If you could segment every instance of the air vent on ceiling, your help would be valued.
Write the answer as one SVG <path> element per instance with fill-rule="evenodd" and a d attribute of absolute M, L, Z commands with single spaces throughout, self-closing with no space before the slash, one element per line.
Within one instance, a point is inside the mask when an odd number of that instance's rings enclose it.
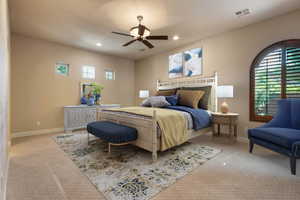
<path fill-rule="evenodd" d="M 245 16 L 250 14 L 250 9 L 246 9 L 238 11 L 235 13 L 236 16 L 241 17 Z"/>

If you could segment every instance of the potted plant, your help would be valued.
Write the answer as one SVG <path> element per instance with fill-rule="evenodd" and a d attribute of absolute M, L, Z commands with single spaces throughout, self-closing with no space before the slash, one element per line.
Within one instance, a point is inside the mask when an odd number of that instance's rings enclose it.
<path fill-rule="evenodd" d="M 100 104 L 101 94 L 101 93 L 104 88 L 104 87 L 94 82 L 95 83 L 91 83 L 91 85 L 93 88 L 92 93 L 93 91 L 93 95 L 95 96 L 95 104 L 99 105 Z"/>

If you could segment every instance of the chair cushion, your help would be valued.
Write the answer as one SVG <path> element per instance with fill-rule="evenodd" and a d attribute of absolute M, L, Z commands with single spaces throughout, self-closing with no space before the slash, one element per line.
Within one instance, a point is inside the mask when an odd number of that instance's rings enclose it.
<path fill-rule="evenodd" d="M 137 130 L 134 128 L 111 122 L 107 121 L 96 121 L 98 122 L 93 122 L 88 124 L 87 127 L 87 131 L 97 137 L 105 141 L 112 143 L 124 143 L 136 140 L 137 138 Z"/>
<path fill-rule="evenodd" d="M 253 137 L 264 140 L 283 147 L 290 149 L 292 148 L 292 144 L 298 141 L 300 141 L 300 130 L 295 129 L 283 128 L 279 128 L 276 127 L 272 128 L 259 128 L 249 129 L 249 137 Z"/>

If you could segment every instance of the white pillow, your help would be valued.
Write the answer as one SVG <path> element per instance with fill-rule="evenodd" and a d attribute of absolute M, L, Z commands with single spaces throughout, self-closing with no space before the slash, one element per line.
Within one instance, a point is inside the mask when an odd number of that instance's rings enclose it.
<path fill-rule="evenodd" d="M 153 97 L 149 97 L 142 102 L 141 106 L 148 107 L 159 107 L 157 108 L 164 107 L 172 105 L 166 100 L 165 96 L 151 96 Z"/>
<path fill-rule="evenodd" d="M 141 103 L 141 106 L 148 107 L 152 106 L 151 105 L 150 101 L 150 97 L 146 99 Z"/>
<path fill-rule="evenodd" d="M 170 106 L 170 104 L 166 99 L 164 96 L 154 96 L 149 98 L 151 106 L 154 107 L 159 107 L 159 108 L 163 107 Z"/>

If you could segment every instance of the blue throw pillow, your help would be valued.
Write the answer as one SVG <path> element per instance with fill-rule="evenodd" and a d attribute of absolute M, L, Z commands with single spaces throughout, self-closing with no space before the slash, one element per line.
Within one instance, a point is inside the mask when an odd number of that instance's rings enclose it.
<path fill-rule="evenodd" d="M 174 106 L 177 105 L 178 101 L 178 96 L 177 95 L 174 95 L 170 96 L 166 96 L 166 100 L 172 105 L 170 106 Z"/>

